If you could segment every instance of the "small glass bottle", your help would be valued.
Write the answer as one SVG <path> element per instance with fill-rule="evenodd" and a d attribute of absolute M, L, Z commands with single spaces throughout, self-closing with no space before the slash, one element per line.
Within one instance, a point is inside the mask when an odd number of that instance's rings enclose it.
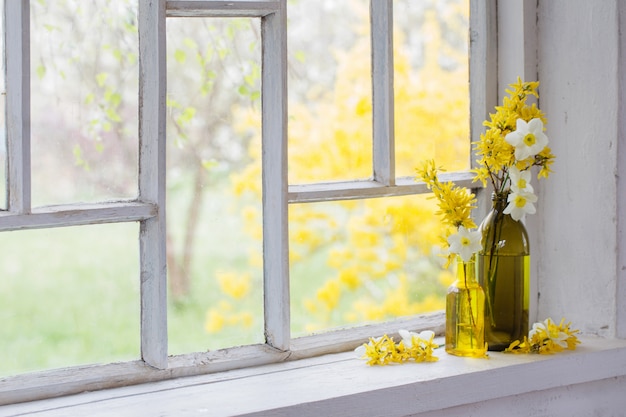
<path fill-rule="evenodd" d="M 530 254 L 529 244 L 527 232 L 523 223 L 515 220 L 508 214 L 503 213 L 508 203 L 508 192 L 493 194 L 493 207 L 479 227 L 482 234 L 482 247 L 478 255 L 478 279 L 485 292 L 486 301 L 485 310 L 485 337 L 491 351 L 501 351 L 505 349 L 514 341 L 521 339 L 529 333 Z"/>
<path fill-rule="evenodd" d="M 485 357 L 487 349 L 484 338 L 484 308 L 485 296 L 483 290 L 476 279 L 476 271 L 475 256 L 465 263 L 458 255 L 456 280 L 448 289 L 446 300 L 446 315 L 445 348 L 447 353 L 458 356 L 477 357 Z"/>

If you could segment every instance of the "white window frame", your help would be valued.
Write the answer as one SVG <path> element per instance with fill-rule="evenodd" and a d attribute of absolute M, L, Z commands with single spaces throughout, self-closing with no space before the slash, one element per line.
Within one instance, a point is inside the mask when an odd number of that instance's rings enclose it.
<path fill-rule="evenodd" d="M 141 360 L 114 364 L 82 366 L 15 376 L 0 381 L 0 405 L 100 389 L 278 362 L 351 349 L 372 335 L 386 333 L 399 328 L 443 330 L 443 312 L 369 326 L 292 339 L 290 332 L 288 241 L 287 211 L 290 203 L 329 201 L 419 194 L 427 191 L 424 184 L 416 183 L 412 177 L 396 178 L 394 165 L 393 96 L 392 0 L 372 0 L 373 167 L 371 180 L 289 186 L 287 179 L 287 69 L 286 0 L 227 1 L 205 0 L 139 0 L 139 192 L 137 200 L 31 208 L 30 119 L 30 97 L 29 0 L 5 0 L 6 96 L 7 122 L 8 208 L 0 214 L 0 231 L 123 222 L 140 222 Z M 262 39 L 262 153 L 265 344 L 167 357 L 167 329 L 165 223 L 166 24 L 167 17 L 255 17 L 261 19 Z M 495 0 L 471 0 L 471 29 L 470 92 L 472 99 L 471 133 L 476 137 L 488 112 L 496 102 Z M 446 178 L 466 187 L 476 187 L 469 172 L 446 174 Z"/>

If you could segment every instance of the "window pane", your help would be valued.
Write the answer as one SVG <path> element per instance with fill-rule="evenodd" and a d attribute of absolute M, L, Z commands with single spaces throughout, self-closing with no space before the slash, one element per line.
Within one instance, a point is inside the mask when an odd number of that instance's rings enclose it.
<path fill-rule="evenodd" d="M 261 134 L 260 123 L 260 28 L 258 19 L 172 18 L 167 21 L 168 40 L 168 173 L 168 275 L 170 287 L 169 326 L 169 353 L 177 354 L 263 342 L 261 182 L 260 177 Z"/>
<path fill-rule="evenodd" d="M 289 105 L 289 183 L 298 183 L 369 178 L 372 174 L 372 109 L 369 14 L 369 0 L 340 1 L 298 0 L 288 2 Z"/>
<path fill-rule="evenodd" d="M 329 329 L 383 321 L 398 317 L 445 309 L 445 289 L 452 281 L 451 273 L 441 268 L 442 260 L 438 255 L 440 224 L 434 215 L 435 202 L 423 195 L 392 198 L 290 205 L 290 246 L 292 309 L 292 332 L 298 336 Z"/>
<path fill-rule="evenodd" d="M 396 171 L 397 176 L 413 176 L 415 167 L 421 161 L 434 158 L 438 166 L 443 166 L 449 171 L 470 169 L 468 44 L 469 22 L 469 0 L 448 0 L 436 2 L 426 2 L 406 0 L 394 0 L 394 59 L 396 158 L 397 162 Z"/>
<path fill-rule="evenodd" d="M 0 45 L 2 45 L 2 56 L 0 59 L 0 209 L 6 209 L 6 154 L 7 150 L 6 143 L 6 92 L 5 65 L 5 60 L 4 47 L 5 43 L 4 38 L 5 34 L 4 25 L 4 19 L 0 17 Z M 4 0 L 0 0 L 0 10 L 4 10 Z"/>
<path fill-rule="evenodd" d="M 0 241 L 0 349 L 0 376 L 23 372 L 91 363 L 139 359 L 139 304 L 138 225 L 131 223 L 11 232 L 3 232 Z"/>
<path fill-rule="evenodd" d="M 135 197 L 137 193 L 137 150 L 138 86 L 136 0 L 97 0 L 91 1 L 68 0 L 64 1 L 31 2 L 32 164 L 33 205 L 64 203 L 83 201 L 88 202 Z"/>

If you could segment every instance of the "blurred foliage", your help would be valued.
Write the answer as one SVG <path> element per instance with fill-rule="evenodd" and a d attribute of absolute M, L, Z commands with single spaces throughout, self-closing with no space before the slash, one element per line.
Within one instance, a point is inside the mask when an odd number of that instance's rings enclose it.
<path fill-rule="evenodd" d="M 260 95 L 260 28 L 258 19 L 167 19 L 168 93 L 167 97 L 168 279 L 179 287 L 171 290 L 169 312 L 171 354 L 257 342 L 263 331 L 262 301 Z M 137 0 L 39 0 L 31 2 L 32 74 L 33 201 L 35 205 L 129 199 L 137 196 L 138 102 Z M 422 195 L 352 201 L 296 204 L 289 206 L 292 330 L 295 335 L 443 309 L 445 288 L 454 278 L 440 266 L 435 202 Z M 289 183 L 369 178 L 372 164 L 371 135 L 372 104 L 367 0 L 340 1 L 289 0 Z M 395 120 L 397 173 L 410 177 L 418 161 L 433 158 L 453 171 L 469 168 L 469 136 L 467 46 L 468 0 L 420 1 L 396 0 L 394 39 L 395 73 Z M 59 363 L 52 355 L 66 338 L 86 341 L 71 357 L 107 360 L 107 344 L 87 342 L 92 336 L 71 332 L 60 339 L 37 338 L 38 350 L 57 366 L 83 362 L 62 357 Z M 34 341 L 18 337 L 21 326 L 50 326 L 44 317 L 35 317 L 20 308 L 20 297 L 6 297 L 1 312 L 15 323 L 1 350 L 7 354 Z M 60 257 L 68 264 L 62 275 L 69 280 L 88 274 L 88 264 L 77 268 L 69 257 Z M 135 338 L 137 316 L 126 331 L 108 331 L 108 338 Z M 45 272 L 29 278 L 33 289 L 58 279 Z M 110 272 L 110 289 L 117 289 L 116 277 L 139 276 L 136 270 Z M 137 356 L 135 341 L 116 357 Z M 126 322 L 112 308 L 110 322 Z M 81 327 L 69 319 L 53 326 Z M 119 294 L 132 299 L 123 305 L 134 306 L 137 294 Z M 29 234 L 14 244 L 26 246 Z M 57 305 L 61 318 L 70 314 Z M 84 296 L 88 306 L 96 297 Z M 92 257 L 104 251 L 94 247 Z"/>
<path fill-rule="evenodd" d="M 348 325 L 382 320 L 443 309 L 445 290 L 453 278 L 449 272 L 441 269 L 438 257 L 439 224 L 433 216 L 434 202 L 421 195 L 364 200 L 290 205 L 289 214 L 292 305 L 292 331 L 297 335 Z M 395 34 L 395 119 L 397 170 L 411 173 L 419 160 L 433 157 L 456 170 L 468 169 L 469 165 L 469 100 L 466 45 L 456 49 L 445 42 L 439 16 L 433 10 L 425 10 L 421 33 L 428 42 L 424 44 L 423 61 L 416 69 L 403 47 L 405 34 L 397 29 Z M 371 78 L 369 68 L 361 65 L 363 55 L 369 57 L 369 37 L 362 36 L 346 51 L 334 51 L 337 64 L 334 85 L 323 93 L 316 84 L 301 100 L 290 101 L 289 134 L 289 181 L 316 182 L 322 179 L 366 178 L 371 175 Z M 247 193 L 260 194 L 260 158 L 257 134 L 249 152 L 251 162 L 242 173 L 231 175 L 234 191 L 239 195 Z M 243 219 L 245 228 L 256 240 L 261 238 L 258 208 L 247 207 Z M 241 130 L 260 117 L 257 111 L 247 109 L 238 112 Z M 226 319 L 230 313 L 217 307 L 209 308 L 208 316 L 212 322 L 218 314 Z M 461 14 L 456 21 L 468 21 L 467 8 L 455 7 L 452 12 Z M 443 68 L 442 54 L 447 54 L 447 68 Z M 317 98 L 312 105 L 306 98 L 313 95 Z M 461 24 L 453 30 L 467 30 Z M 217 327 L 207 325 L 207 329 L 217 331 Z"/>

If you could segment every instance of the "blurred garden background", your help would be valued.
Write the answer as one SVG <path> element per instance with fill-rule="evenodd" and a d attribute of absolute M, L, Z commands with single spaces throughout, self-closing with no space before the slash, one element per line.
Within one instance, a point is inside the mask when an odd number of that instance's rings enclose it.
<path fill-rule="evenodd" d="M 167 18 L 168 95 L 167 100 L 168 327 L 170 355 L 263 342 L 260 109 L 260 23 L 258 19 Z M 138 63 L 137 0 L 31 0 L 32 185 L 34 206 L 137 198 Z M 139 307 L 138 224 L 130 223 L 0 233 L 0 375 L 89 363 L 139 359 Z M 289 207 L 292 334 L 298 336 L 444 309 L 444 292 L 452 280 L 452 272 L 444 270 L 438 253 L 440 230 L 434 202 L 424 195 L 337 202 L 294 204 Z M 368 0 L 288 0 L 289 95 L 289 184 L 369 178 L 372 164 L 372 112 Z M 432 158 L 450 171 L 470 168 L 468 47 L 469 0 L 394 0 L 395 117 L 397 176 L 412 176 L 419 161 Z"/>

